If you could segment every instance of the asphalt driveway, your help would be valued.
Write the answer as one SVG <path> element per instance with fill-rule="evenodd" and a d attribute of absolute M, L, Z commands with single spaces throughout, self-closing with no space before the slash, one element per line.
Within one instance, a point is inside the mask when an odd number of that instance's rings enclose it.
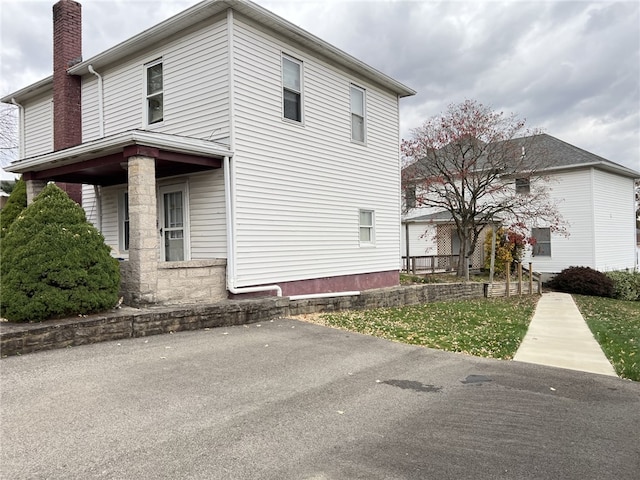
<path fill-rule="evenodd" d="M 3 359 L 0 363 L 1 380 L 0 469 L 2 479 L 440 479 L 637 479 L 640 473 L 640 384 L 605 376 L 514 362 L 483 359 L 415 347 L 290 320 L 105 343 Z"/>

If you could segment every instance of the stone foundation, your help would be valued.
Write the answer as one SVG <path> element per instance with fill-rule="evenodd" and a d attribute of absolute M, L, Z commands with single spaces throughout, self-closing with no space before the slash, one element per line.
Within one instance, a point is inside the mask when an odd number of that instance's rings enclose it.
<path fill-rule="evenodd" d="M 180 305 L 200 303 L 212 304 L 227 299 L 226 280 L 226 259 L 216 259 L 214 260 L 195 260 L 180 262 L 157 262 L 157 272 L 154 284 L 156 289 L 155 294 L 155 299 L 158 305 Z M 131 282 L 131 265 L 129 261 L 120 261 L 121 285 L 120 295 L 124 298 L 124 304 L 133 305 L 136 297 L 131 293 L 136 286 L 135 282 Z"/>

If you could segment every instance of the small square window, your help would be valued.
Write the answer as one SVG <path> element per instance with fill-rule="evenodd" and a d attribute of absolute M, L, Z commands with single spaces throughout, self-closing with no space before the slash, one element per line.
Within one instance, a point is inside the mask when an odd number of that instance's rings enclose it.
<path fill-rule="evenodd" d="M 365 142 L 365 90 L 355 86 L 356 85 L 351 85 L 350 94 L 351 124 L 351 139 L 358 142 Z"/>
<path fill-rule="evenodd" d="M 283 56 L 282 61 L 283 102 L 283 112 L 284 118 L 298 122 L 302 122 L 302 63 L 289 57 Z"/>
<path fill-rule="evenodd" d="M 361 243 L 367 243 L 369 244 L 374 242 L 374 211 L 370 210 L 359 210 L 359 238 Z"/>
<path fill-rule="evenodd" d="M 528 178 L 517 178 L 515 179 L 515 183 L 516 193 L 519 194 L 529 194 L 530 192 L 530 179 Z"/>
<path fill-rule="evenodd" d="M 551 257 L 551 237 L 550 228 L 532 228 L 532 236 L 535 240 L 533 247 L 533 256 L 544 257 Z"/>
<path fill-rule="evenodd" d="M 147 116 L 147 122 L 149 125 L 163 121 L 163 66 L 162 61 L 157 61 L 152 64 L 148 65 L 146 69 L 146 94 Z"/>

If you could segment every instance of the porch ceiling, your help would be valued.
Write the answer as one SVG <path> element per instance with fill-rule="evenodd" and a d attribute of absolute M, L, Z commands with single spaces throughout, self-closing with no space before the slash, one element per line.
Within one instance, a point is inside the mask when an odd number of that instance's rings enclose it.
<path fill-rule="evenodd" d="M 127 160 L 123 151 L 67 165 L 50 168 L 34 172 L 28 172 L 24 174 L 26 179 L 35 179 L 51 181 L 107 186 L 127 183 Z M 199 172 L 207 170 L 221 168 L 222 162 L 220 158 L 212 158 L 159 150 L 156 159 L 156 178 L 158 178 Z"/>

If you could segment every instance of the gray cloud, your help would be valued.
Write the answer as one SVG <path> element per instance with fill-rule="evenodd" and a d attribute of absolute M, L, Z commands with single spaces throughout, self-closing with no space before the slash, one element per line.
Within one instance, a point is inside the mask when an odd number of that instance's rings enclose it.
<path fill-rule="evenodd" d="M 283 1 L 261 0 L 259 4 L 417 90 L 418 95 L 401 101 L 401 130 L 405 137 L 424 120 L 444 110 L 448 104 L 471 98 L 501 110 L 518 113 L 532 127 L 542 127 L 550 134 L 619 163 L 640 170 L 640 8 L 635 0 L 614 3 L 567 1 L 478 1 L 472 2 L 450 1 Z M 2 40 L 0 94 L 5 94 L 51 74 L 51 1 L 30 2 L 3 0 L 1 15 Z M 196 0 L 174 1 L 104 1 L 83 2 L 85 58 L 104 50 L 194 4 Z"/>

